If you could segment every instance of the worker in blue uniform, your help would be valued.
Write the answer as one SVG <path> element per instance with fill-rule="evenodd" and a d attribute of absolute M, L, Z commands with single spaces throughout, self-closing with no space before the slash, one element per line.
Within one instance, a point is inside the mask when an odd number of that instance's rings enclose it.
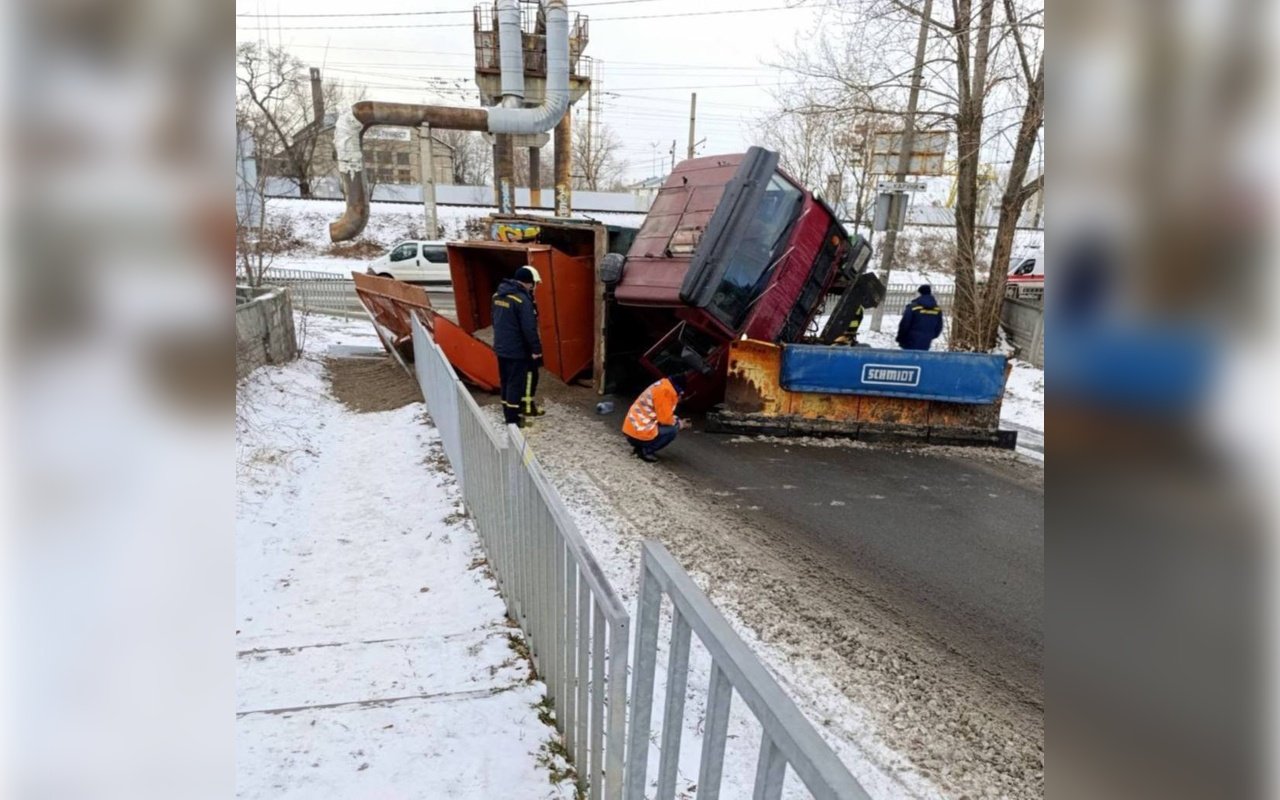
<path fill-rule="evenodd" d="M 904 309 L 899 326 L 896 340 L 902 349 L 928 351 L 932 343 L 943 331 L 943 320 L 942 311 L 932 293 L 931 286 L 927 284 L 918 287 L 918 295 Z"/>
<path fill-rule="evenodd" d="M 493 348 L 498 360 L 504 422 L 524 427 L 526 417 L 541 415 L 534 405 L 537 372 L 542 362 L 542 349 L 538 329 L 538 316 L 533 294 L 534 288 L 541 280 L 536 268 L 527 265 L 519 268 L 513 277 L 502 281 L 492 299 Z"/>

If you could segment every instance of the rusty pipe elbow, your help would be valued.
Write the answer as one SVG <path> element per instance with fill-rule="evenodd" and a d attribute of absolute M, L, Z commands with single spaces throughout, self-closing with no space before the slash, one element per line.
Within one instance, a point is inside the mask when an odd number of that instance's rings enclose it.
<path fill-rule="evenodd" d="M 359 235 L 366 226 L 369 216 L 370 207 L 362 170 L 351 174 L 342 174 L 340 178 L 346 199 L 346 207 L 344 213 L 329 225 L 329 234 L 332 242 L 348 241 Z"/>

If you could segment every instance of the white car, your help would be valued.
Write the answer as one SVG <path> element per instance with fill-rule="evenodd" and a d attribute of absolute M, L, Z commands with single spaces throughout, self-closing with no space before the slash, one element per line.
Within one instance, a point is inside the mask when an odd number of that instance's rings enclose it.
<path fill-rule="evenodd" d="M 381 257 L 371 263 L 367 270 L 369 274 L 392 278 L 406 282 L 431 287 L 451 287 L 451 279 L 445 244 L 441 241 L 407 240 L 398 244 Z"/>

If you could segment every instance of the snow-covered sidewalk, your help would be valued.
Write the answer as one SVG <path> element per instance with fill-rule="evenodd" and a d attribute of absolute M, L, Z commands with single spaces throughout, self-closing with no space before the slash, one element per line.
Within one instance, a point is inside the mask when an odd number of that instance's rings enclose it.
<path fill-rule="evenodd" d="M 572 782 L 554 751 L 555 731 L 538 719 L 544 684 L 530 680 L 517 629 L 509 627 L 474 534 L 462 516 L 455 484 L 421 402 L 371 414 L 351 411 L 331 397 L 321 354 L 330 343 L 377 345 L 367 322 L 345 323 L 312 316 L 306 323 L 306 356 L 289 366 L 258 369 L 239 389 L 237 432 L 237 792 L 240 797 L 369 797 L 532 798 L 573 796 Z"/>

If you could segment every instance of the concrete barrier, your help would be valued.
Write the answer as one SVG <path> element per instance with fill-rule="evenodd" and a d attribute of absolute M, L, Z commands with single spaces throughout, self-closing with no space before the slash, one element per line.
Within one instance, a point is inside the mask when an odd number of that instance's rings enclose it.
<path fill-rule="evenodd" d="M 1017 348 L 1017 357 L 1039 368 L 1044 369 L 1044 312 L 1042 303 L 1036 303 L 1021 299 L 1006 298 L 1001 309 L 1001 323 L 1012 344 Z"/>
<path fill-rule="evenodd" d="M 291 304 L 288 290 L 281 287 L 253 287 L 238 285 L 236 289 L 236 370 L 237 381 L 264 364 L 281 364 L 298 357 L 298 351 Z"/>

